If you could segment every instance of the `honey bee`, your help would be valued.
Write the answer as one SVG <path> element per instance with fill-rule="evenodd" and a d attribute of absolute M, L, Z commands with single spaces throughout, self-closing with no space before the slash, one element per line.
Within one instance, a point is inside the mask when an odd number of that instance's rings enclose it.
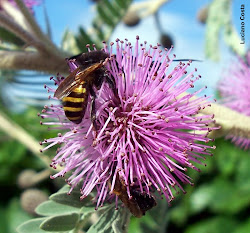
<path fill-rule="evenodd" d="M 124 180 L 117 178 L 114 186 L 113 193 L 117 195 L 118 197 L 129 210 L 135 217 L 140 218 L 145 215 L 146 211 L 150 210 L 152 208 L 157 204 L 154 197 L 145 193 L 141 193 L 140 191 L 136 190 L 130 188 L 130 191 L 132 198 L 129 198 L 127 191 L 127 188 L 124 182 Z"/>
<path fill-rule="evenodd" d="M 113 78 L 109 76 L 106 69 L 102 63 L 111 55 L 103 51 L 91 51 L 91 52 L 79 54 L 68 59 L 67 60 L 75 63 L 78 67 L 65 78 L 60 84 L 54 94 L 54 96 L 62 101 L 64 111 L 67 118 L 75 124 L 79 124 L 82 120 L 85 114 L 86 109 L 88 104 L 88 97 L 90 94 L 91 100 L 90 112 L 91 114 L 91 120 L 95 129 L 96 129 L 96 122 L 95 103 L 96 95 L 93 86 L 98 90 L 100 89 L 103 82 L 107 82 L 112 90 L 115 90 L 115 82 Z"/>

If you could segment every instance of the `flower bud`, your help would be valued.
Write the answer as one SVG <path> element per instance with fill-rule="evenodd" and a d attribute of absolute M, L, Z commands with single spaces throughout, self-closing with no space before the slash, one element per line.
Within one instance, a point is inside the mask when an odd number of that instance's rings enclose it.
<path fill-rule="evenodd" d="M 33 186 L 34 183 L 32 178 L 36 175 L 36 172 L 34 170 L 30 169 L 27 169 L 23 171 L 19 174 L 17 181 L 18 186 L 23 189 Z"/>
<path fill-rule="evenodd" d="M 36 214 L 35 210 L 38 205 L 47 200 L 48 200 L 48 195 L 42 191 L 41 191 L 37 189 L 27 189 L 21 194 L 21 198 L 20 199 L 22 208 L 27 212 L 32 215 L 36 215 Z"/>
<path fill-rule="evenodd" d="M 173 44 L 173 40 L 170 35 L 166 34 L 161 34 L 160 41 L 161 45 L 165 48 L 170 49 Z"/>
<path fill-rule="evenodd" d="M 210 7 L 206 6 L 202 8 L 198 11 L 197 16 L 197 18 L 200 23 L 205 24 L 208 16 L 208 12 L 209 8 Z"/>
<path fill-rule="evenodd" d="M 135 26 L 139 24 L 141 19 L 140 18 L 137 13 L 138 12 L 132 11 L 128 11 L 124 17 L 123 16 L 123 20 L 124 24 L 125 24 L 130 27 L 131 27 Z"/>

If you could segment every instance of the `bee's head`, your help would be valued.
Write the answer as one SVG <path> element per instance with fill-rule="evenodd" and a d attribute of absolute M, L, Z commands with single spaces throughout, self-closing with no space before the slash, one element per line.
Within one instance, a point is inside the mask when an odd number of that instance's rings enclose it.
<path fill-rule="evenodd" d="M 93 51 L 79 54 L 71 57 L 66 60 L 68 61 L 72 61 L 77 64 L 76 65 L 80 66 L 80 65 L 84 68 L 86 68 L 96 63 L 99 63 L 101 61 L 106 61 L 104 60 L 110 56 L 109 53 L 107 53 L 101 50 L 95 50 L 97 51 Z"/>

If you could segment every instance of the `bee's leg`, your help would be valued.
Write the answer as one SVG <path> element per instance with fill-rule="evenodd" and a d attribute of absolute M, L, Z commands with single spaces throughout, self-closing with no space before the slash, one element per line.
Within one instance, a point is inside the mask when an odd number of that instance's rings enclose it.
<path fill-rule="evenodd" d="M 109 74 L 105 73 L 105 78 L 106 84 L 107 82 L 110 88 L 110 90 L 111 88 L 114 94 L 114 97 L 118 97 L 118 89 L 117 91 L 115 80 L 113 76 L 111 75 L 107 75 Z"/>
<path fill-rule="evenodd" d="M 96 112 L 95 103 L 96 95 L 92 87 L 90 85 L 89 89 L 91 98 L 90 113 L 92 115 L 90 115 L 93 126 L 93 128 L 96 134 L 97 131 L 96 118 Z"/>
<path fill-rule="evenodd" d="M 116 86 L 115 81 L 113 77 L 113 76 L 110 75 L 106 73 L 104 74 L 105 78 L 105 79 L 109 86 L 113 91 L 115 94 L 116 90 Z"/>

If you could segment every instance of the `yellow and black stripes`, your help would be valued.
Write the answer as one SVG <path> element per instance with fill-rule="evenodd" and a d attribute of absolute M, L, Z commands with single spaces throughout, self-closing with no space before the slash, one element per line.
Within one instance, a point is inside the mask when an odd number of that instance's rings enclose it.
<path fill-rule="evenodd" d="M 88 86 L 87 82 L 82 82 L 79 86 L 72 90 L 72 92 L 67 96 L 62 99 L 63 108 L 65 112 L 66 117 L 71 121 L 77 124 L 79 124 L 84 116 L 88 102 Z"/>

